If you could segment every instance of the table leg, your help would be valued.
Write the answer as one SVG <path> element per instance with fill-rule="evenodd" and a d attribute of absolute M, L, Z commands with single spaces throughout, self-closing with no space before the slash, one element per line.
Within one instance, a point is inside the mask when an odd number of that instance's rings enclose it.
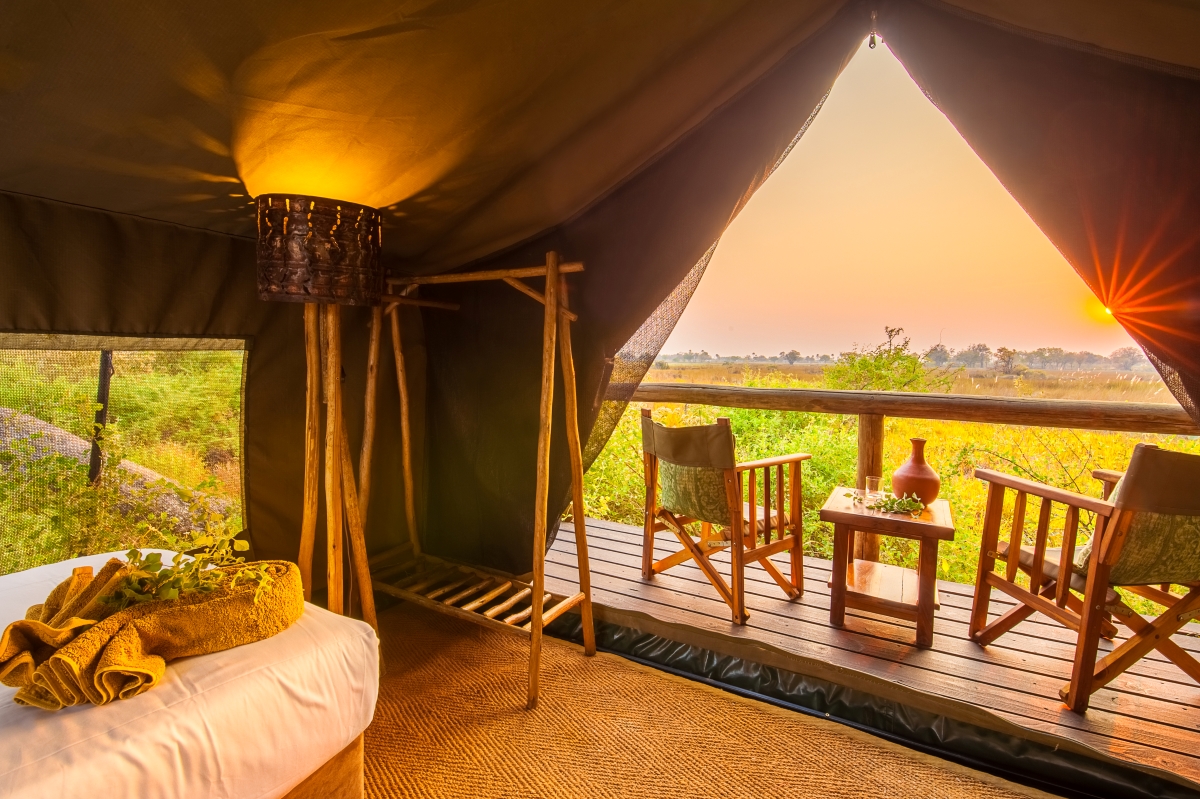
<path fill-rule="evenodd" d="M 920 545 L 918 571 L 918 603 L 916 631 L 916 646 L 929 649 L 933 643 L 934 610 L 937 572 L 937 558 L 938 540 L 934 538 L 921 538 Z"/>
<path fill-rule="evenodd" d="M 849 526 L 841 523 L 834 525 L 834 548 L 831 581 L 831 601 L 830 622 L 832 626 L 840 627 L 844 625 L 849 550 L 851 545 L 851 539 L 854 534 Z"/>

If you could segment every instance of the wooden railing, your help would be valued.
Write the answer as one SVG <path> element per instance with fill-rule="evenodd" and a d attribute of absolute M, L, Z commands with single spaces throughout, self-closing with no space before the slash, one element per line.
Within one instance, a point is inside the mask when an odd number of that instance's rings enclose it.
<path fill-rule="evenodd" d="M 633 402 L 679 403 L 764 410 L 811 412 L 859 416 L 857 484 L 862 489 L 866 475 L 882 475 L 884 418 L 888 416 L 911 418 L 1095 430 L 1190 435 L 1200 435 L 1200 429 L 1180 405 L 1130 402 L 996 397 L 880 391 L 757 388 L 664 383 L 643 383 L 633 392 Z M 878 558 L 878 543 L 873 536 L 858 536 L 855 557 L 872 560 Z"/>

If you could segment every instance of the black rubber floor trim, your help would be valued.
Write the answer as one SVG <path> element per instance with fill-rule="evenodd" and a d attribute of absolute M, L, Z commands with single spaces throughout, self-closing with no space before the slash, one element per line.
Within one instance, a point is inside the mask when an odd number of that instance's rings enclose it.
<path fill-rule="evenodd" d="M 913 708 L 834 683 L 732 657 L 617 625 L 597 624 L 598 648 L 641 664 L 806 715 L 839 723 L 903 746 L 1025 785 L 1072 799 L 1099 799 L 1105 797 L 1129 797 L 1135 799 L 1198 799 L 1200 793 L 1146 773 Z M 580 618 L 572 613 L 559 618 L 546 630 L 549 634 L 578 643 L 582 640 Z"/>

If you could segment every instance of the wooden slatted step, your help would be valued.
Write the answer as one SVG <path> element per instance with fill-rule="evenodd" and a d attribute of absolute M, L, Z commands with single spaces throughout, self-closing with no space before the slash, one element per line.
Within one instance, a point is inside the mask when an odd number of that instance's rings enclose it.
<path fill-rule="evenodd" d="M 531 625 L 533 588 L 528 582 L 490 570 L 456 564 L 426 555 L 421 555 L 389 566 L 386 571 L 388 579 L 373 580 L 374 590 L 420 605 L 489 626 L 526 636 L 531 635 Z M 583 598 L 582 593 L 567 597 L 545 592 L 542 603 L 544 624 L 548 624 L 563 613 L 577 606 Z"/>

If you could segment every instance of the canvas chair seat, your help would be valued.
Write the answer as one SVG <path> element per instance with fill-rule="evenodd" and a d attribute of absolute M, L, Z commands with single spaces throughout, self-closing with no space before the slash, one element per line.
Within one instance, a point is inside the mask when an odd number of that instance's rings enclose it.
<path fill-rule="evenodd" d="M 755 520 L 757 534 L 764 534 L 767 529 L 766 509 L 760 505 L 756 507 Z M 770 514 L 771 530 L 779 530 L 779 516 L 777 511 L 773 507 Z M 744 525 L 750 524 L 750 506 L 748 502 L 743 504 L 743 521 Z M 720 535 L 726 541 L 731 540 L 730 528 L 723 525 L 720 529 Z"/>
<path fill-rule="evenodd" d="M 694 562 L 729 606 L 735 623 L 746 623 L 744 576 L 746 562 L 757 562 L 791 599 L 799 597 L 803 586 L 801 464 L 811 456 L 802 452 L 743 464 L 736 462 L 734 437 L 728 419 L 718 419 L 717 424 L 670 429 L 652 421 L 649 409 L 642 409 L 642 427 L 646 496 L 642 573 L 646 579 L 689 560 Z M 670 530 L 684 548 L 666 557 L 654 560 L 655 533 Z M 730 555 L 731 580 L 728 584 L 709 557 L 728 548 Z M 781 554 L 789 555 L 789 575 L 785 576 L 769 558 Z M 699 536 L 689 527 L 699 522 Z M 749 501 L 761 496 L 763 504 Z"/>
<path fill-rule="evenodd" d="M 1057 582 L 1059 573 L 1059 563 L 1061 555 L 1061 548 L 1046 548 L 1042 568 L 1043 575 L 1046 580 Z M 1019 556 L 1019 565 L 1027 574 L 1032 572 L 1035 558 L 1035 551 L 1033 547 L 1027 546 L 1021 546 Z M 1086 575 L 1079 573 L 1077 563 L 1072 572 L 1070 580 L 1070 589 L 1082 594 L 1086 588 Z M 998 560 L 1007 562 L 1010 546 L 1008 541 L 1000 541 L 997 547 Z M 1105 604 L 1113 604 L 1121 601 L 1121 596 L 1109 586 L 1106 592 Z M 1080 560 L 1077 554 L 1076 561 Z"/>
<path fill-rule="evenodd" d="M 985 469 L 977 469 L 974 474 L 990 484 L 968 636 L 986 646 L 1037 612 L 1078 633 L 1071 680 L 1059 694 L 1074 712 L 1085 712 L 1092 695 L 1154 649 L 1200 683 L 1200 660 L 1171 640 L 1191 619 L 1200 617 L 1200 456 L 1137 444 L 1125 474 L 1100 469 L 1092 474 L 1104 484 L 1103 500 Z M 1165 609 L 1155 618 L 1141 615 L 1113 587 L 1118 586 Z M 1041 499 L 1034 547 L 1024 546 L 1027 503 L 1030 498 Z M 1046 547 L 1055 503 L 1064 505 L 1062 549 Z M 998 589 L 1019 602 L 994 619 L 988 614 L 991 590 Z M 999 541 L 1007 491 L 1016 491 L 1009 541 Z M 1086 544 L 1075 548 L 1082 513 L 1094 513 L 1095 533 Z M 1131 633 L 1101 657 L 1098 638 L 1116 638 L 1115 620 Z M 1030 575 L 1028 588 L 1016 582 L 1018 570 Z M 1060 559 L 1068 558 L 1069 576 L 1060 575 Z M 997 560 L 1007 564 L 1002 574 L 994 570 Z M 1171 592 L 1172 585 L 1184 586 L 1183 596 Z M 1033 573 L 1036 560 L 1042 560 L 1040 574 Z M 1014 564 L 1010 548 L 1019 544 Z"/>

